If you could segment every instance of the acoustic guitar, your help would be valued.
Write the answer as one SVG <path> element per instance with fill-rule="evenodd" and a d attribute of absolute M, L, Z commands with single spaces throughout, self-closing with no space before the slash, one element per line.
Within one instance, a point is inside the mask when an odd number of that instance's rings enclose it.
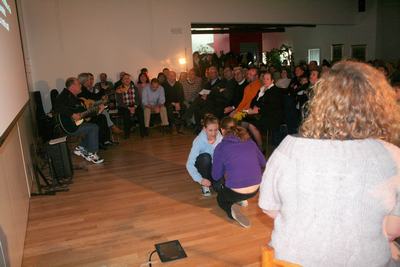
<path fill-rule="evenodd" d="M 108 101 L 104 100 L 98 100 L 100 101 L 96 101 L 92 102 L 91 106 L 86 109 L 83 105 L 81 107 L 77 108 L 75 113 L 80 113 L 81 119 L 77 120 L 75 120 L 71 117 L 66 116 L 58 113 L 57 118 L 59 123 L 62 129 L 68 134 L 72 134 L 76 132 L 80 125 L 82 125 L 84 121 L 86 121 L 90 120 L 90 116 L 95 115 L 97 114 L 99 110 L 99 106 L 106 103 Z"/>

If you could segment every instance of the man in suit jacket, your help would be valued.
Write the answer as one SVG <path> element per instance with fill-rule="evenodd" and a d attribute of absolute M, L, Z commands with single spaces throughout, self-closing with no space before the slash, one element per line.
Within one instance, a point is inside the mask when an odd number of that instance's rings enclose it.
<path fill-rule="evenodd" d="M 167 111 L 169 123 L 171 128 L 175 127 L 177 132 L 181 134 L 184 133 L 180 130 L 183 123 L 183 117 L 185 105 L 184 104 L 184 93 L 182 84 L 176 80 L 176 71 L 169 71 L 168 74 L 167 79 L 162 85 L 164 89 L 165 93 L 165 104 Z"/>
<path fill-rule="evenodd" d="M 204 89 L 210 90 L 210 94 L 207 96 L 206 103 L 206 109 L 208 113 L 211 113 L 217 117 L 221 120 L 224 114 L 224 109 L 228 104 L 229 101 L 225 95 L 226 87 L 225 81 L 220 79 L 218 76 L 218 71 L 216 67 L 210 66 L 208 73 L 209 81 L 204 85 Z"/>

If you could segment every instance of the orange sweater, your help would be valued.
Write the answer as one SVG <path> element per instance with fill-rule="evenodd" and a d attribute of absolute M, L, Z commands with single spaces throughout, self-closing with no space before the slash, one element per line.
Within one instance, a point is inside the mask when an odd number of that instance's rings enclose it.
<path fill-rule="evenodd" d="M 261 87 L 262 85 L 261 81 L 258 79 L 255 81 L 254 81 L 247 85 L 245 89 L 244 90 L 244 94 L 242 99 L 240 103 L 236 109 L 237 111 L 241 111 L 245 109 L 249 109 L 252 101 Z"/>

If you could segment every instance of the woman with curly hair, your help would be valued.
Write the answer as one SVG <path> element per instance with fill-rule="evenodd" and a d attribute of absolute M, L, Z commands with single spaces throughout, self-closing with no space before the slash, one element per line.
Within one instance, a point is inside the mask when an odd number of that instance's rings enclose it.
<path fill-rule="evenodd" d="M 324 73 L 314 88 L 314 95 L 310 102 L 310 113 L 300 128 L 299 136 L 287 136 L 268 161 L 260 188 L 259 205 L 267 215 L 275 219 L 271 242 L 277 258 L 306 266 L 367 266 L 371 267 L 400 266 L 390 257 L 394 239 L 400 236 L 400 150 L 396 145 L 400 145 L 400 109 L 396 103 L 395 94 L 382 73 L 372 67 L 362 63 L 346 61 L 335 64 L 329 72 Z"/>

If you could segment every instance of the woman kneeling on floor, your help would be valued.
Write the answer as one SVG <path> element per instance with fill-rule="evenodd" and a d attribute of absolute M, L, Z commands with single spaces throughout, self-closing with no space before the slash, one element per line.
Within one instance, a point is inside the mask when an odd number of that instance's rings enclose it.
<path fill-rule="evenodd" d="M 225 184 L 221 183 L 220 187 L 216 189 L 218 193 L 217 200 L 220 207 L 227 213 L 228 217 L 235 220 L 241 225 L 246 228 L 250 227 L 250 222 L 240 211 L 240 207 L 237 203 L 242 202 L 253 197 L 257 194 L 261 181 L 263 169 L 265 168 L 266 162 L 264 155 L 260 151 L 255 142 L 251 139 L 249 134 L 246 129 L 236 126 L 232 118 L 227 118 L 222 121 L 221 126 L 222 133 L 224 137 L 220 144 L 214 150 L 212 170 L 212 176 L 215 181 L 225 180 Z"/>
<path fill-rule="evenodd" d="M 219 131 L 219 121 L 214 115 L 210 114 L 206 114 L 203 120 L 203 129 L 198 136 L 194 139 L 193 143 L 187 162 L 186 167 L 190 175 L 194 181 L 199 183 L 203 187 L 201 187 L 203 196 L 211 196 L 210 188 L 213 181 L 211 176 L 212 162 L 212 158 L 215 147 L 220 143 L 222 139 L 222 135 Z"/>

